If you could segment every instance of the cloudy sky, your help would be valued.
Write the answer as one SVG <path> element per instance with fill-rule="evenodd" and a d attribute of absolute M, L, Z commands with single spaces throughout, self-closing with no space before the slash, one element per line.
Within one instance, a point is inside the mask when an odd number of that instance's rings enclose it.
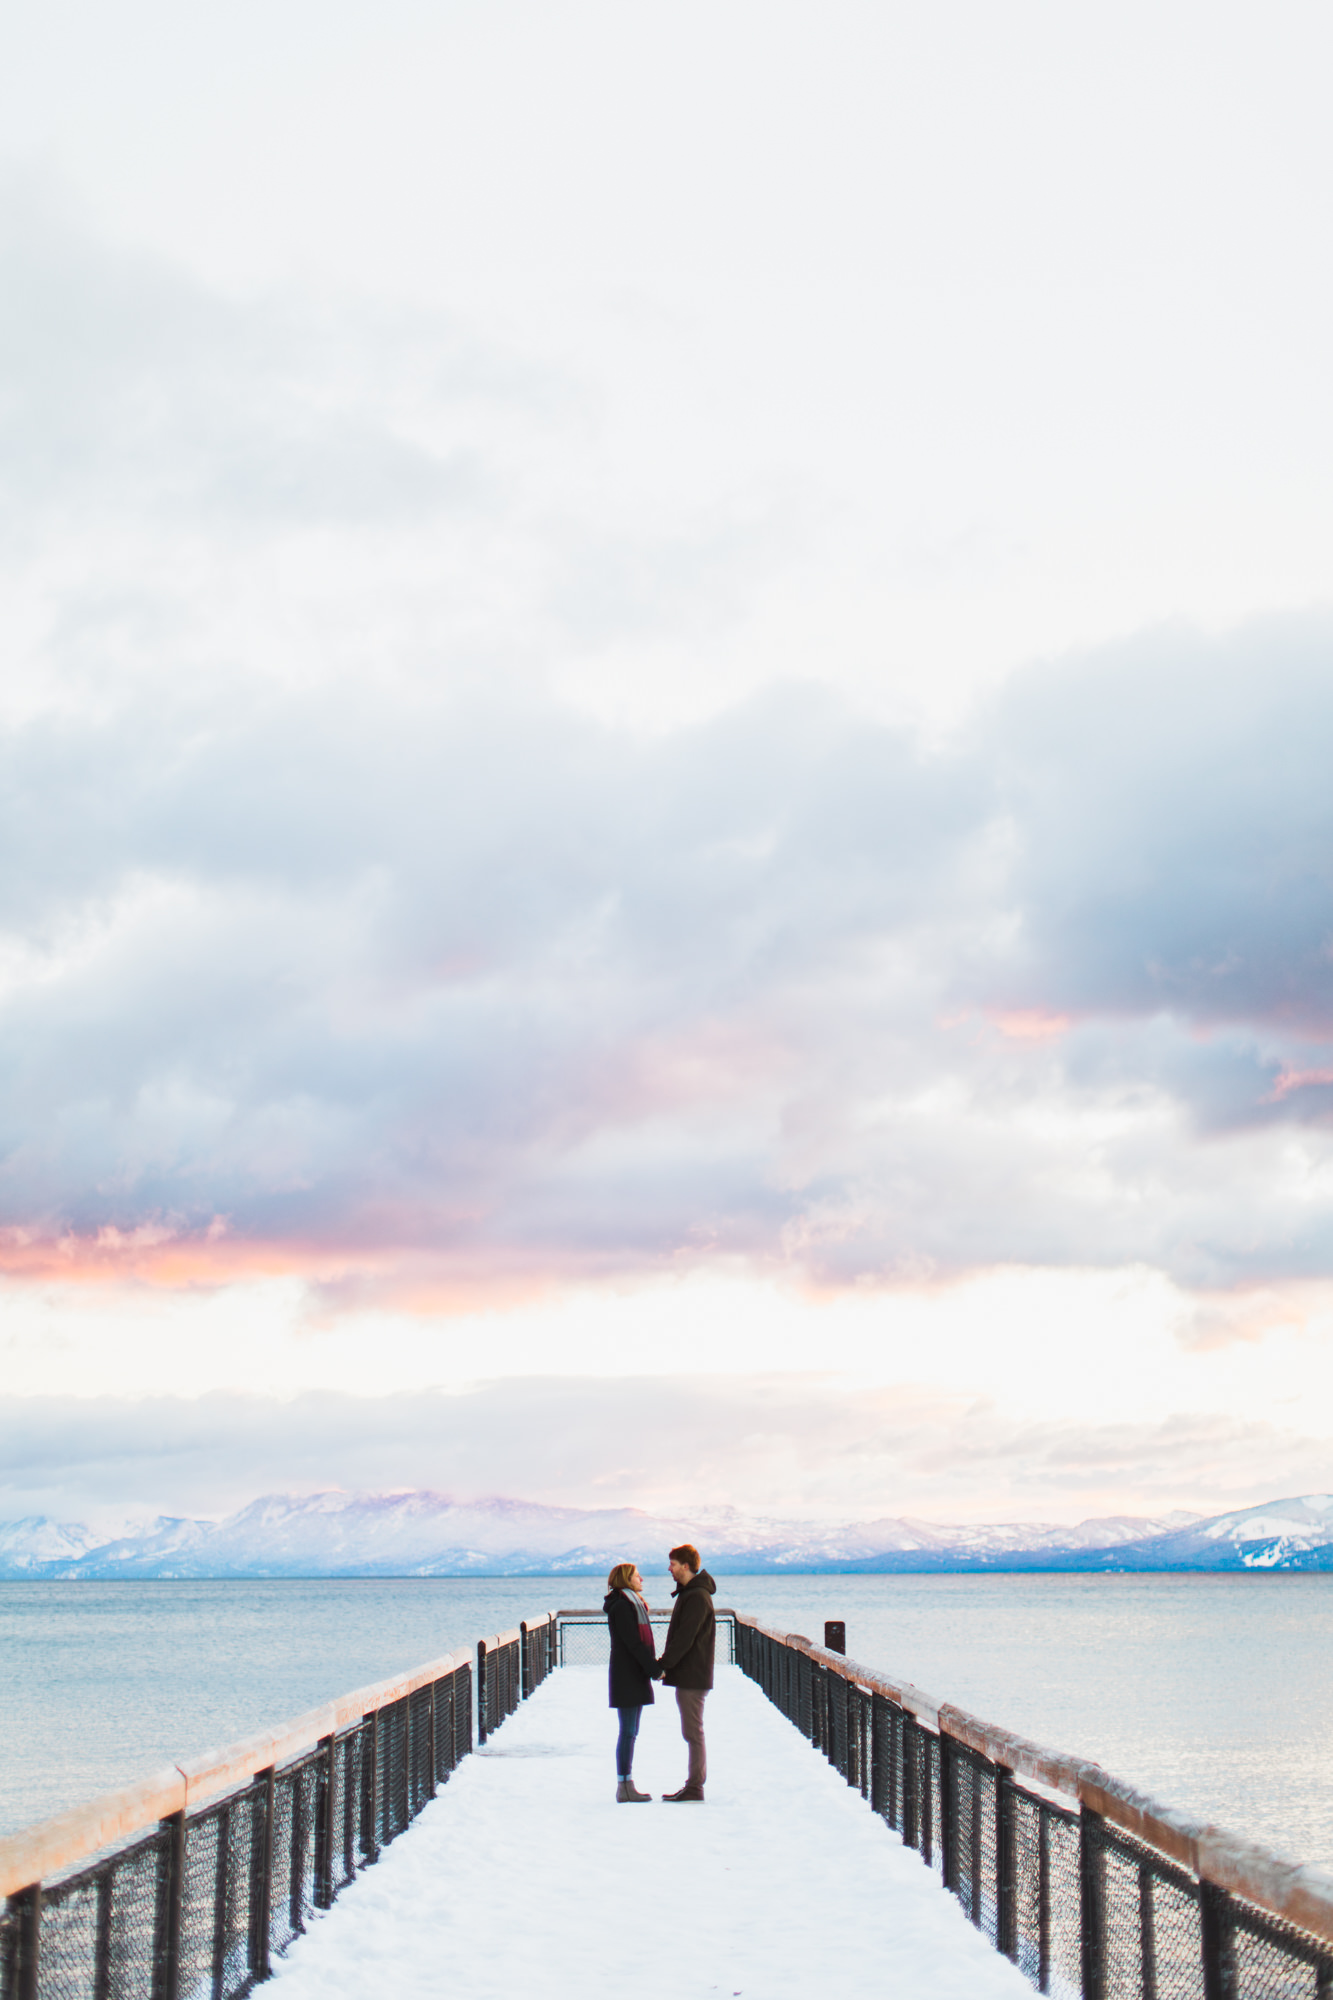
<path fill-rule="evenodd" d="M 1333 294 L 1328 10 L 1317 4 L 687 0 L 666 10 L 599 0 L 56 0 L 0 16 L 0 1372 L 1 1512 L 220 1511 L 264 1490 L 342 1484 L 848 1517 L 1035 1518 L 1234 1504 L 1333 1484 Z"/>

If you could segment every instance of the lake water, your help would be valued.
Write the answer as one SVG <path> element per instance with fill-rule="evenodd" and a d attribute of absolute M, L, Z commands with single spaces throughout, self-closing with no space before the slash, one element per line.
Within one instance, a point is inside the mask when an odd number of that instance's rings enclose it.
<path fill-rule="evenodd" d="M 1333 1575 L 1232 1576 L 738 1577 L 721 1579 L 718 1600 L 821 1642 L 825 1618 L 845 1618 L 850 1656 L 1060 1749 L 1091 1757 L 1165 1801 L 1263 1840 L 1294 1859 L 1333 1861 Z M 320 1701 L 430 1659 L 555 1606 L 600 1604 L 603 1586 L 590 1580 L 524 1579 L 76 1583 L 0 1583 L 0 1833 L 169 1764 L 286 1720 Z M 670 1579 L 648 1578 L 653 1606 L 668 1603 Z M 712 1751 L 720 1780 L 725 1750 Z"/>

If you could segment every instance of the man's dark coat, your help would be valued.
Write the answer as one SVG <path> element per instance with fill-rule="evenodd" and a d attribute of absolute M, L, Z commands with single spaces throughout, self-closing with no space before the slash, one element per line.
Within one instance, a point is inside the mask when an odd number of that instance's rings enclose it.
<path fill-rule="evenodd" d="M 661 1677 L 665 1685 L 687 1689 L 711 1689 L 713 1685 L 715 1634 L 715 1615 L 712 1601 L 717 1585 L 706 1571 L 701 1570 L 688 1582 L 674 1591 L 675 1602 L 662 1658 Z"/>

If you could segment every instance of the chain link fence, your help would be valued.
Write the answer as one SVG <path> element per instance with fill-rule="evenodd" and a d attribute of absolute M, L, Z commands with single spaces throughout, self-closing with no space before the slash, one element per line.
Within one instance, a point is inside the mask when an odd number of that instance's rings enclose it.
<path fill-rule="evenodd" d="M 1196 1875 L 1086 1805 L 1067 1806 L 1017 1782 L 1013 1770 L 949 1731 L 947 1711 L 936 1711 L 937 1727 L 855 1669 L 803 1640 L 790 1641 L 743 1618 L 736 1622 L 737 1656 L 742 1669 L 939 1877 L 990 1943 L 1014 1962 L 1038 1990 L 1065 2000 L 1333 2000 L 1333 1940 L 1307 1931 L 1231 1890 Z M 1084 1769 L 1036 1746 L 1025 1746 L 1050 1768 Z M 1096 1772 L 1102 1790 L 1116 1783 Z"/>
<path fill-rule="evenodd" d="M 607 1665 L 609 1661 L 609 1630 L 605 1613 L 599 1609 L 565 1609 L 553 1614 L 557 1628 L 556 1647 L 558 1662 L 562 1666 Z M 731 1609 L 718 1609 L 716 1613 L 717 1635 L 717 1661 L 730 1664 L 736 1660 L 736 1615 Z M 670 1610 L 650 1612 L 658 1653 L 670 1621 Z"/>

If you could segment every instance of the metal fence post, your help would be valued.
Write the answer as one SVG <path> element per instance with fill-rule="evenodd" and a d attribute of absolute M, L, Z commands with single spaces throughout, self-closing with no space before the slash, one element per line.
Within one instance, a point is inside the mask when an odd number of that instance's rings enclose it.
<path fill-rule="evenodd" d="M 335 1818 L 336 1740 L 333 1734 L 319 1739 L 319 1747 L 323 1754 L 320 1766 L 316 1803 L 314 1886 L 315 1908 L 328 1909 L 334 1900 L 333 1879 L 333 1849 Z"/>
<path fill-rule="evenodd" d="M 1142 2000 L 1157 2000 L 1157 1979 L 1155 1917 L 1153 1894 L 1153 1873 L 1151 1867 L 1145 1863 L 1139 1867 L 1139 1919 L 1141 1982 Z"/>
<path fill-rule="evenodd" d="M 942 1731 L 939 1739 L 940 1775 L 939 1828 L 941 1854 L 941 1881 L 944 1888 L 957 1896 L 959 1887 L 957 1755 L 953 1740 Z"/>
<path fill-rule="evenodd" d="M 477 1648 L 477 1735 L 479 1748 L 486 1743 L 488 1731 L 488 1708 L 486 1692 L 486 1646 L 484 1641 L 479 1641 Z"/>
<path fill-rule="evenodd" d="M 1205 2000 L 1237 2000 L 1238 1990 L 1234 1920 L 1231 1897 L 1225 1890 L 1207 1881 L 1200 1882 L 1201 1941 Z"/>
<path fill-rule="evenodd" d="M 1017 1961 L 1019 1938 L 1018 1913 L 1018 1817 L 1012 1769 L 997 1765 L 995 1774 L 997 1909 L 997 1949 L 1012 1961 Z"/>
<path fill-rule="evenodd" d="M 863 1798 L 869 1803 L 874 1780 L 874 1695 L 869 1689 L 862 1689 L 862 1738 L 861 1793 Z"/>
<path fill-rule="evenodd" d="M 847 1731 L 846 1738 L 846 1778 L 848 1785 L 859 1790 L 861 1781 L 861 1739 L 862 1701 L 860 1687 L 850 1682 L 845 1684 Z"/>
<path fill-rule="evenodd" d="M 906 1847 L 919 1851 L 920 1837 L 919 1790 L 919 1729 L 914 1718 L 904 1709 L 901 1723 L 902 1739 L 902 1837 Z"/>
<path fill-rule="evenodd" d="M 301 1934 L 305 1928 L 305 1891 L 304 1870 L 307 1829 L 304 1775 L 298 1772 L 290 1779 L 291 1815 L 289 1835 L 288 1894 L 288 1921 L 293 1934 Z"/>
<path fill-rule="evenodd" d="M 271 1767 L 256 1774 L 256 1813 L 252 1822 L 250 1896 L 249 1963 L 256 1982 L 268 1979 L 271 1974 L 270 1941 L 274 1810 L 275 1802 L 275 1770 Z"/>
<path fill-rule="evenodd" d="M 111 1961 L 112 1871 L 108 1868 L 99 1875 L 97 1886 L 97 1902 L 93 1974 L 92 2000 L 111 2000 Z"/>
<path fill-rule="evenodd" d="M 984 1764 L 982 1759 L 974 1755 L 967 1758 L 966 1765 L 970 1804 L 970 1914 L 975 1925 L 980 1928 L 983 1920 L 982 1899 L 984 1869 L 983 1864 L 983 1826 Z"/>
<path fill-rule="evenodd" d="M 344 1738 L 342 1756 L 343 1812 L 342 1818 L 344 1874 L 348 1881 L 354 1880 L 358 1865 L 358 1840 L 363 1786 L 360 1765 L 362 1750 L 361 1732 L 353 1731 Z"/>
<path fill-rule="evenodd" d="M 1050 1834 L 1050 1814 L 1044 1807 L 1038 1806 L 1038 1990 L 1044 1994 L 1049 1993 L 1051 1961 Z M 1155 2000 L 1155 1996 L 1145 1996 L 1143 2000 Z"/>
<path fill-rule="evenodd" d="M 892 1720 L 887 1699 L 877 1692 L 872 1696 L 870 1757 L 871 1767 L 871 1783 L 870 1802 L 873 1810 L 882 1817 L 888 1817 L 888 1790 L 886 1765 L 891 1743 Z"/>
<path fill-rule="evenodd" d="M 380 1849 L 379 1841 L 380 1821 L 379 1805 L 380 1783 L 380 1724 L 379 1711 L 373 1711 L 362 1718 L 366 1736 L 363 1741 L 361 1801 L 361 1849 L 363 1866 L 373 1865 L 378 1860 Z"/>
<path fill-rule="evenodd" d="M 15 2000 L 38 2000 L 43 1893 L 41 1883 L 36 1883 L 21 1891 L 11 1899 L 17 1911 L 16 1946 L 14 1988 Z"/>
<path fill-rule="evenodd" d="M 414 1760 L 414 1728 L 412 1714 L 412 1701 L 410 1695 L 401 1702 L 401 1774 L 396 1801 L 398 1823 L 394 1828 L 395 1834 L 402 1831 L 410 1822 L 412 1816 L 411 1783 Z"/>
<path fill-rule="evenodd" d="M 1080 1925 L 1082 2000 L 1106 2000 L 1106 1955 L 1105 1867 L 1100 1835 L 1103 1822 L 1100 1815 L 1084 1807 L 1081 1813 L 1079 1831 Z"/>
<path fill-rule="evenodd" d="M 216 1821 L 217 1841 L 214 1874 L 214 1899 L 212 1937 L 212 1985 L 211 2000 L 223 2000 L 230 1916 L 231 1846 L 232 1808 L 224 1805 Z M 110 1975 L 108 1970 L 106 1986 L 95 1991 L 95 2000 L 110 2000 Z"/>
<path fill-rule="evenodd" d="M 182 1902 L 185 1856 L 185 1815 L 183 1810 L 159 1822 L 163 1840 L 157 1858 L 157 1872 L 152 1987 L 153 2000 L 178 2000 Z"/>

